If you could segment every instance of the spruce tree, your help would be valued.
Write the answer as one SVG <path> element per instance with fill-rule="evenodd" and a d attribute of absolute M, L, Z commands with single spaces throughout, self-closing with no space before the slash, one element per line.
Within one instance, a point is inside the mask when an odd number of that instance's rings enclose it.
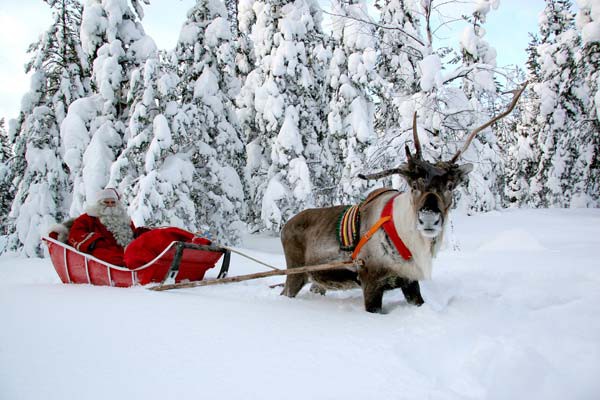
<path fill-rule="evenodd" d="M 241 220 L 245 215 L 244 178 L 245 153 L 238 120 L 235 111 L 233 101 L 240 91 L 240 85 L 236 73 L 235 62 L 236 50 L 227 19 L 227 10 L 220 0 L 200 0 L 189 10 L 187 19 L 182 28 L 174 56 L 180 74 L 181 112 L 185 114 L 187 120 L 179 120 L 174 134 L 181 143 L 181 151 L 189 153 L 190 160 L 194 164 L 193 181 L 190 196 L 196 207 L 195 219 L 199 228 L 210 229 L 224 243 L 239 243 L 242 225 Z"/>
<path fill-rule="evenodd" d="M 317 58 L 323 55 L 322 33 L 320 29 L 320 13 L 316 4 L 311 1 L 302 0 L 291 2 L 280 0 L 268 0 L 255 3 L 256 23 L 253 27 L 251 37 L 255 45 L 256 67 L 248 76 L 242 90 L 241 109 L 243 127 L 248 143 L 248 166 L 250 177 L 250 216 L 251 228 L 278 231 L 286 220 L 298 212 L 315 204 L 314 181 L 324 173 L 320 165 L 323 135 L 323 126 L 319 117 L 323 108 L 321 88 L 317 85 L 323 78 Z"/>
<path fill-rule="evenodd" d="M 1 117 L 0 122 L 0 226 L 2 227 L 0 230 L 0 235 L 5 235 L 8 231 L 7 219 L 12 199 L 13 199 L 14 189 L 12 186 L 12 180 L 14 177 L 11 172 L 9 164 L 13 155 L 5 123 L 5 119 Z"/>
<path fill-rule="evenodd" d="M 400 115 L 397 109 L 397 103 L 393 101 L 400 97 L 409 96 L 419 91 L 418 78 L 418 62 L 422 59 L 424 42 L 420 32 L 420 22 L 416 5 L 412 0 L 376 0 L 375 5 L 380 14 L 379 24 L 376 30 L 379 54 L 377 66 L 379 76 L 382 81 L 378 91 L 379 100 L 375 118 L 375 125 L 380 134 L 385 135 L 391 130 L 398 129 Z"/>
<path fill-rule="evenodd" d="M 367 192 L 368 184 L 357 178 L 358 174 L 364 171 L 369 155 L 369 150 L 375 139 L 374 126 L 374 106 L 367 88 L 371 85 L 378 85 L 376 42 L 372 26 L 360 21 L 367 18 L 366 4 L 359 0 L 348 0 L 333 4 L 333 51 L 327 74 L 329 95 L 328 124 L 329 147 L 333 157 L 335 169 L 332 174 L 337 184 L 332 197 L 332 203 L 351 203 L 359 201 Z"/>
<path fill-rule="evenodd" d="M 573 137 L 571 146 L 576 148 L 578 153 L 575 159 L 573 170 L 577 172 L 574 176 L 572 206 L 579 206 L 596 207 L 600 206 L 600 36 L 599 32 L 600 22 L 600 3 L 588 0 L 579 2 L 580 7 L 577 16 L 577 26 L 580 30 L 582 35 L 582 46 L 578 59 L 578 70 L 584 81 L 585 95 L 581 96 L 583 104 L 583 113 Z"/>
<path fill-rule="evenodd" d="M 468 134 L 475 128 L 490 119 L 500 106 L 495 99 L 497 89 L 494 78 L 496 68 L 494 50 L 484 39 L 483 23 L 490 9 L 488 2 L 477 2 L 472 17 L 464 19 L 467 23 L 460 41 L 461 54 L 438 41 L 435 32 L 438 28 L 435 17 L 436 11 L 443 13 L 442 7 L 455 7 L 455 2 L 435 5 L 431 2 L 420 2 L 419 12 L 415 13 L 417 20 L 410 25 L 420 29 L 419 36 L 411 35 L 412 51 L 419 52 L 414 54 L 417 89 L 393 100 L 397 114 L 397 129 L 388 131 L 371 152 L 375 155 L 376 164 L 386 168 L 395 167 L 405 160 L 404 146 L 413 147 L 413 114 L 418 114 L 416 127 L 420 140 L 424 158 L 431 160 L 448 160 L 461 148 Z M 455 191 L 457 207 L 467 210 L 488 210 L 500 206 L 500 182 L 495 179 L 498 157 L 496 153 L 498 149 L 494 131 L 490 128 L 477 134 L 461 160 L 475 163 L 475 170 L 471 173 L 468 185 L 463 185 Z M 404 181 L 395 176 L 392 180 L 392 186 L 404 188 Z M 442 19 L 441 24 L 451 23 Z"/>
<path fill-rule="evenodd" d="M 536 206 L 570 206 L 574 193 L 575 176 L 583 171 L 576 170 L 579 144 L 573 137 L 579 133 L 578 121 L 584 109 L 584 105 L 579 95 L 583 84 L 580 73 L 577 68 L 577 50 L 580 46 L 580 39 L 574 26 L 574 15 L 571 9 L 571 3 L 566 0 L 546 0 L 546 6 L 540 20 L 540 43 L 536 49 L 539 61 L 539 82 L 533 85 L 533 89 L 540 101 L 539 107 L 536 111 L 538 131 L 534 151 L 539 161 L 536 173 L 532 180 L 530 202 Z"/>
<path fill-rule="evenodd" d="M 463 31 L 460 42 L 461 50 L 461 88 L 468 101 L 458 107 L 465 111 L 447 119 L 467 134 L 475 127 L 480 126 L 506 107 L 505 102 L 497 101 L 498 86 L 495 80 L 496 60 L 496 50 L 484 39 L 485 33 L 484 24 L 490 9 L 485 3 L 477 5 L 471 17 L 467 18 L 469 24 Z M 499 155 L 497 131 L 486 129 L 478 134 L 477 140 L 472 143 L 467 152 L 463 156 L 463 160 L 471 162 L 478 166 L 476 172 L 482 179 L 471 179 L 463 189 L 468 200 L 469 209 L 479 211 L 486 211 L 500 207 L 502 198 L 504 182 L 502 178 L 505 174 L 503 160 Z M 467 135 L 457 137 L 460 141 L 464 141 Z"/>
<path fill-rule="evenodd" d="M 93 93 L 71 110 L 67 117 L 68 123 L 61 126 L 61 133 L 64 140 L 76 144 L 65 159 L 70 171 L 70 179 L 73 183 L 73 197 L 70 210 L 71 215 L 78 215 L 82 213 L 87 199 L 92 198 L 97 191 L 104 188 L 109 182 L 112 164 L 126 147 L 132 136 L 128 126 L 134 101 L 139 98 L 132 89 L 131 77 L 142 73 L 146 60 L 156 57 L 157 50 L 153 40 L 146 35 L 140 21 L 143 14 L 141 6 L 137 0 L 115 2 L 110 4 L 97 0 L 91 0 L 85 4 L 80 35 L 83 50 L 93 59 L 92 77 Z M 127 174 L 114 174 L 110 184 L 119 186 Z M 132 192 L 127 194 L 125 201 L 131 201 Z"/>
<path fill-rule="evenodd" d="M 25 70 L 32 73 L 30 92 L 23 99 L 21 112 L 11 134 L 14 139 L 14 156 L 9 164 L 16 190 L 11 208 L 9 249 L 22 249 L 27 256 L 42 256 L 42 249 L 39 239 L 54 222 L 64 220 L 69 202 L 70 186 L 62 159 L 66 147 L 59 134 L 59 127 L 65 118 L 67 108 L 76 100 L 86 95 L 90 91 L 89 61 L 81 49 L 78 38 L 82 11 L 81 5 L 75 0 L 46 0 L 53 12 L 53 24 L 29 50 L 32 57 Z"/>

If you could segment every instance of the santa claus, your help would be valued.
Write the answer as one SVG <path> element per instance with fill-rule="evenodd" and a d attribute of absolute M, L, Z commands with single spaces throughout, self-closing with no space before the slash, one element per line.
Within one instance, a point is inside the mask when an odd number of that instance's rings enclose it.
<path fill-rule="evenodd" d="M 108 188 L 97 193 L 95 201 L 86 208 L 86 212 L 75 220 L 69 232 L 68 243 L 78 250 L 89 254 L 115 265 L 124 265 L 124 248 L 136 237 L 150 229 L 146 228 L 136 228 L 128 215 L 116 189 Z"/>

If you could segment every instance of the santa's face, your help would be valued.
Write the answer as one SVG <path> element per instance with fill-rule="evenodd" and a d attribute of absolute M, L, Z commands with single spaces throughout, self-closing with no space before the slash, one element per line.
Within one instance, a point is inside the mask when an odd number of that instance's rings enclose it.
<path fill-rule="evenodd" d="M 127 220 L 127 223 L 129 223 L 129 218 L 125 208 L 121 202 L 117 200 L 113 199 L 104 199 L 99 202 L 98 212 L 100 216 L 122 218 Z"/>
<path fill-rule="evenodd" d="M 107 207 L 115 207 L 117 205 L 117 201 L 113 199 L 104 199 L 103 201 L 102 199 L 102 204 L 106 206 Z"/>

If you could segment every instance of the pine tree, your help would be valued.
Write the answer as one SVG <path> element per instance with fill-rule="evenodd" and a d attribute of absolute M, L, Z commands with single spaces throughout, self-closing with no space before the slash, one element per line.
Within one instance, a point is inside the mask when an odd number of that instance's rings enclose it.
<path fill-rule="evenodd" d="M 137 0 L 131 0 L 131 5 L 125 0 L 108 4 L 99 0 L 91 0 L 84 6 L 81 31 L 81 41 L 83 50 L 93 59 L 92 80 L 94 92 L 70 111 L 67 117 L 68 123 L 61 126 L 61 133 L 64 139 L 77 145 L 70 148 L 70 154 L 65 159 L 70 171 L 70 179 L 73 183 L 73 198 L 70 210 L 71 215 L 78 215 L 83 212 L 86 199 L 90 199 L 99 190 L 104 188 L 109 181 L 111 166 L 126 146 L 131 137 L 128 125 L 134 101 L 139 98 L 130 84 L 131 77 L 143 70 L 146 60 L 156 57 L 157 51 L 156 46 L 151 38 L 145 34 L 139 19 L 143 15 L 141 6 Z M 125 175 L 112 174 L 116 177 L 110 184 L 120 186 Z M 131 193 L 124 200 L 132 201 Z M 122 168 L 121 164 L 114 168 Z"/>
<path fill-rule="evenodd" d="M 539 100 L 531 89 L 531 84 L 528 89 L 523 93 L 513 112 L 498 123 L 497 133 L 500 150 L 505 168 L 504 174 L 498 177 L 503 186 L 503 205 L 517 207 L 527 205 L 530 181 L 537 171 L 537 163 L 534 152 L 537 126 L 534 111 Z M 509 83 L 516 85 L 526 81 L 526 73 L 519 66 L 512 68 L 506 68 L 505 75 Z"/>
<path fill-rule="evenodd" d="M 2 227 L 0 230 L 0 235 L 5 235 L 8 231 L 8 225 L 6 220 L 9 212 L 12 199 L 13 199 L 14 189 L 12 186 L 13 173 L 12 175 L 9 164 L 13 155 L 7 131 L 5 125 L 5 119 L 1 117 L 0 122 L 0 226 Z"/>
<path fill-rule="evenodd" d="M 39 239 L 50 225 L 65 218 L 70 188 L 62 159 L 65 146 L 60 137 L 59 128 L 71 103 L 90 91 L 89 63 L 79 44 L 78 34 L 81 23 L 82 8 L 78 2 L 73 0 L 46 0 L 53 12 L 53 23 L 37 42 L 30 46 L 31 60 L 26 66 L 26 72 L 32 72 L 31 89 L 22 102 L 22 110 L 11 134 L 14 139 L 14 156 L 9 164 L 13 177 L 13 184 L 17 185 L 10 215 L 10 230 L 9 249 L 22 249 L 27 256 L 42 256 L 42 251 Z"/>
<path fill-rule="evenodd" d="M 331 173 L 337 183 L 332 199 L 332 203 L 349 203 L 358 202 L 367 191 L 368 184 L 356 177 L 363 172 L 369 155 L 369 149 L 375 138 L 373 117 L 374 113 L 373 101 L 368 91 L 370 85 L 378 86 L 377 61 L 375 35 L 370 25 L 362 22 L 367 17 L 366 4 L 358 0 L 350 0 L 340 3 L 334 4 L 333 34 L 334 44 L 328 72 L 329 105 L 328 122 L 329 147 L 331 151 L 336 169 Z"/>
<path fill-rule="evenodd" d="M 481 27 L 492 5 L 486 1 L 476 2 L 473 16 L 464 20 L 468 23 L 461 38 L 461 54 L 457 54 L 450 47 L 440 45 L 434 33 L 439 27 L 434 26 L 436 6 L 454 7 L 456 3 L 450 2 L 443 5 L 435 5 L 431 2 L 421 2 L 417 20 L 411 25 L 421 29 L 418 36 L 410 37 L 413 45 L 411 49 L 421 54 L 414 54 L 417 89 L 393 100 L 397 114 L 397 127 L 380 139 L 372 152 L 377 165 L 388 168 L 396 166 L 405 160 L 404 146 L 412 147 L 413 114 L 417 114 L 417 129 L 421 144 L 424 158 L 431 160 L 447 160 L 454 156 L 472 130 L 491 118 L 492 114 L 502 106 L 496 99 L 495 66 L 495 52 L 483 38 L 484 31 Z M 487 129 L 476 136 L 460 161 L 475 162 L 475 170 L 471 173 L 468 185 L 461 186 L 455 193 L 457 206 L 465 210 L 488 210 L 500 206 L 500 182 L 494 177 L 498 170 L 497 142 L 493 129 Z M 393 177 L 392 186 L 402 189 L 405 183 L 401 178 Z M 442 20 L 441 24 L 448 23 Z"/>
<path fill-rule="evenodd" d="M 580 39 L 575 29 L 574 18 L 570 2 L 566 0 L 547 0 L 545 9 L 540 20 L 540 43 L 536 49 L 539 58 L 540 74 L 539 82 L 532 87 L 540 101 L 539 107 L 536 111 L 538 129 L 535 152 L 539 160 L 538 168 L 531 185 L 531 204 L 538 206 L 567 206 L 571 204 L 574 191 L 574 177 L 581 172 L 575 169 L 579 143 L 573 140 L 575 132 L 579 131 L 578 120 L 583 112 L 584 106 L 578 94 L 583 87 L 577 67 L 577 50 L 580 46 Z"/>
<path fill-rule="evenodd" d="M 379 76 L 382 81 L 377 89 L 379 100 L 375 116 L 375 125 L 379 135 L 397 135 L 400 116 L 395 100 L 399 98 L 413 95 L 419 91 L 418 78 L 418 64 L 423 56 L 423 48 L 425 44 L 420 32 L 420 22 L 416 6 L 413 0 L 377 0 L 374 5 L 380 13 L 379 25 L 376 32 L 379 46 L 379 54 L 377 66 Z"/>
<path fill-rule="evenodd" d="M 484 24 L 491 7 L 487 2 L 480 2 L 476 7 L 471 18 L 467 18 L 469 24 L 464 30 L 460 41 L 462 61 L 461 88 L 467 99 L 467 103 L 460 106 L 465 112 L 449 118 L 456 126 L 463 127 L 463 131 L 468 132 L 470 127 L 480 126 L 506 107 L 502 101 L 497 101 L 498 85 L 494 79 L 496 66 L 496 52 L 484 38 L 485 34 Z M 497 208 L 501 205 L 504 183 L 502 178 L 505 174 L 503 160 L 499 155 L 499 150 L 496 133 L 491 128 L 479 133 L 476 140 L 472 143 L 463 159 L 477 165 L 477 174 L 483 179 L 470 179 L 467 185 L 463 188 L 465 196 L 468 200 L 468 208 L 477 211 L 486 211 Z M 464 140 L 464 135 L 460 140 Z"/>
<path fill-rule="evenodd" d="M 178 132 L 173 132 L 182 143 L 181 151 L 189 150 L 190 161 L 194 164 L 193 185 L 190 195 L 196 206 L 195 221 L 204 229 L 209 228 L 224 243 L 238 243 L 240 239 L 241 219 L 245 213 L 243 168 L 245 164 L 244 149 L 239 125 L 233 103 L 240 90 L 240 85 L 236 75 L 235 60 L 236 51 L 227 19 L 227 10 L 220 0 L 199 0 L 189 12 L 174 54 L 180 73 L 182 110 L 187 119 L 178 125 Z"/>
<path fill-rule="evenodd" d="M 572 206 L 579 206 L 596 207 L 600 206 L 600 38 L 599 31 L 600 19 L 597 15 L 600 11 L 600 4 L 596 1 L 579 2 L 580 7 L 577 16 L 577 27 L 582 31 L 582 46 L 578 59 L 578 71 L 582 75 L 586 92 L 581 98 L 584 112 L 574 133 L 571 146 L 576 148 L 578 152 L 575 160 L 573 169 L 577 173 L 572 177 L 574 178 Z"/>
<path fill-rule="evenodd" d="M 321 91 L 317 84 L 322 77 L 319 64 L 316 59 L 323 56 L 322 34 L 319 27 L 320 13 L 313 1 L 300 0 L 293 2 L 278 0 L 269 0 L 255 3 L 257 21 L 252 30 L 252 34 L 257 62 L 256 69 L 248 75 L 241 96 L 249 96 L 241 99 L 244 130 L 248 141 L 248 164 L 250 176 L 250 212 L 249 219 L 253 228 L 278 231 L 284 222 L 299 211 L 315 204 L 314 180 L 322 175 L 323 170 L 320 165 L 323 135 L 323 127 L 319 118 L 320 112 L 323 108 Z"/>
<path fill-rule="evenodd" d="M 242 0 L 237 3 L 237 43 L 236 66 L 237 74 L 241 82 L 245 82 L 247 76 L 255 67 L 255 61 L 253 44 L 250 38 L 252 28 L 256 22 L 256 15 L 253 9 L 254 0 Z"/>

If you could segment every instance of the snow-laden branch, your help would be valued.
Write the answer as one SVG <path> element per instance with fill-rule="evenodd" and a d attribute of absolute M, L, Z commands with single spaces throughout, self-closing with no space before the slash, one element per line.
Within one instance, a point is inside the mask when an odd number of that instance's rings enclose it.
<path fill-rule="evenodd" d="M 405 30 L 397 26 L 387 26 L 363 19 L 358 18 L 347 15 L 338 14 L 329 12 L 321 8 L 321 12 L 334 17 L 345 18 L 373 26 L 383 29 L 390 30 L 396 30 L 404 34 L 417 42 L 423 46 L 427 45 L 419 38 L 411 34 Z"/>

